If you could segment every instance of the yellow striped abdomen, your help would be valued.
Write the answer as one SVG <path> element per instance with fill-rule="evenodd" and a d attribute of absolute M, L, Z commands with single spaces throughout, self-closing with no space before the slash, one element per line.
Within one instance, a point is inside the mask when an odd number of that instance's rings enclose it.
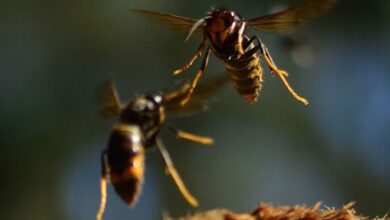
<path fill-rule="evenodd" d="M 263 71 L 260 62 L 259 56 L 257 53 L 247 58 L 243 58 L 228 60 L 224 60 L 225 67 L 229 73 L 234 86 L 241 96 L 247 100 L 251 104 L 255 103 L 260 93 L 263 81 L 262 75 Z"/>
<path fill-rule="evenodd" d="M 118 123 L 114 128 L 111 135 L 107 152 L 110 179 L 118 195 L 130 206 L 134 205 L 141 191 L 144 178 L 144 147 L 142 134 L 138 126 L 123 124 Z"/>

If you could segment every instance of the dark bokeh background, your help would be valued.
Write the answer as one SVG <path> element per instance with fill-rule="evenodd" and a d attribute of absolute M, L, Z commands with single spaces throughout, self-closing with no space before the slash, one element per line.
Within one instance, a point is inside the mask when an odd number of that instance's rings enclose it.
<path fill-rule="evenodd" d="M 386 214 L 390 207 L 390 72 L 390 24 L 390 1 L 363 1 L 341 0 L 332 11 L 310 23 L 291 36 L 259 33 L 270 50 L 278 65 L 290 72 L 290 82 L 297 91 L 311 101 L 307 108 L 295 101 L 285 90 L 278 79 L 265 73 L 266 82 L 259 102 L 250 106 L 229 86 L 211 106 L 209 111 L 188 118 L 172 119 L 171 123 L 182 129 L 212 136 L 216 139 L 216 144 L 210 148 L 178 140 L 166 131 L 162 134 L 178 169 L 190 190 L 201 201 L 201 209 L 224 207 L 240 211 L 249 210 L 261 202 L 290 205 L 300 203 L 311 205 L 318 201 L 330 206 L 338 206 L 355 200 L 358 212 L 373 216 Z M 128 1 L 14 1 L 0 1 L 0 95 L 1 139 L 0 169 L 2 175 L 0 189 L 0 219 L 93 219 L 99 202 L 99 154 L 105 146 L 113 120 L 102 119 L 97 114 L 99 106 L 95 98 L 96 87 L 111 74 L 117 82 L 122 97 L 131 98 L 134 94 L 166 88 L 174 81 L 169 72 L 181 65 L 195 50 L 200 39 L 195 36 L 188 44 L 183 43 L 183 35 L 137 16 L 127 9 L 140 8 L 159 10 L 199 18 L 214 4 L 232 7 L 246 17 L 258 16 L 283 5 L 286 1 L 257 0 L 241 1 Z M 143 192 L 136 207 L 130 211 L 109 186 L 106 219 L 159 219 L 163 210 L 175 216 L 194 211 L 183 199 L 168 176 L 164 174 L 163 162 L 158 152 L 154 151 L 147 154 L 146 179 Z M 210 78 L 223 70 L 222 63 L 213 56 L 204 78 Z M 198 65 L 199 61 L 183 77 L 192 77 Z M 291 37 L 298 42 L 291 45 Z"/>

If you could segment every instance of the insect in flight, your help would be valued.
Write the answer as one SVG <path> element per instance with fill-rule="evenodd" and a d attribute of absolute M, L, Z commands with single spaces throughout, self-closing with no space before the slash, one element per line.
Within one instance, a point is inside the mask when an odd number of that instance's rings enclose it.
<path fill-rule="evenodd" d="M 289 84 L 286 78 L 288 74 L 287 72 L 278 68 L 274 62 L 267 48 L 257 35 L 250 37 L 245 33 L 247 28 L 263 31 L 274 32 L 289 31 L 301 25 L 306 21 L 315 17 L 327 11 L 337 0 L 304 0 L 304 1 L 285 10 L 272 14 L 250 19 L 245 19 L 238 15 L 235 11 L 221 8 L 219 9 L 212 9 L 202 18 L 198 20 L 164 13 L 146 10 L 135 10 L 135 12 L 150 18 L 179 29 L 188 33 L 185 42 L 196 32 L 203 32 L 203 38 L 199 47 L 195 53 L 182 68 L 174 71 L 173 75 L 178 75 L 185 71 L 192 65 L 195 60 L 201 56 L 205 49 L 207 40 L 211 43 L 207 48 L 201 66 L 196 75 L 192 83 L 190 92 L 182 103 L 183 105 L 187 103 L 205 70 L 207 66 L 210 52 L 211 49 L 216 56 L 223 60 L 225 66 L 236 89 L 242 97 L 252 104 L 258 99 L 263 82 L 263 70 L 260 61 L 259 51 L 270 70 L 278 76 L 286 88 L 293 97 L 307 106 L 308 102 L 305 98 L 298 95 Z"/>
<path fill-rule="evenodd" d="M 149 149 L 155 146 L 159 149 L 166 164 L 168 174 L 172 177 L 179 190 L 190 205 L 197 207 L 199 202 L 190 194 L 176 170 L 168 153 L 162 142 L 158 137 L 158 133 L 164 125 L 177 135 L 177 137 L 185 140 L 208 145 L 213 144 L 213 139 L 192 134 L 179 130 L 165 123 L 165 116 L 170 113 L 178 114 L 182 112 L 190 112 L 202 110 L 204 107 L 206 97 L 215 93 L 222 83 L 228 81 L 227 77 L 223 78 L 219 77 L 206 83 L 201 87 L 202 93 L 198 93 L 194 95 L 194 99 L 186 106 L 180 106 L 182 99 L 186 97 L 191 87 L 190 83 L 184 83 L 177 89 L 171 92 L 139 96 L 124 104 L 120 100 L 116 89 L 114 83 L 110 80 L 107 87 L 104 92 L 105 102 L 102 112 L 105 116 L 110 117 L 119 116 L 119 122 L 114 125 L 108 143 L 108 147 L 102 152 L 101 157 L 102 172 L 101 177 L 101 199 L 99 208 L 96 217 L 97 220 L 101 220 L 104 212 L 107 194 L 107 180 L 109 179 L 117 193 L 125 203 L 132 207 L 136 202 L 141 190 L 144 176 L 144 164 L 145 150 Z"/>

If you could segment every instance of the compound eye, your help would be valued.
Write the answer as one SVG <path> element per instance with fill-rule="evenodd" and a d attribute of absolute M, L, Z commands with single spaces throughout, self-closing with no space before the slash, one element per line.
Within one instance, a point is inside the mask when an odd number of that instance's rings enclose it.
<path fill-rule="evenodd" d="M 234 21 L 233 17 L 229 17 L 231 16 L 225 18 L 225 25 L 226 27 L 230 27 Z"/>
<path fill-rule="evenodd" d="M 234 12 L 226 12 L 223 17 L 224 21 L 226 27 L 230 27 L 233 23 L 235 19 L 235 15 Z"/>

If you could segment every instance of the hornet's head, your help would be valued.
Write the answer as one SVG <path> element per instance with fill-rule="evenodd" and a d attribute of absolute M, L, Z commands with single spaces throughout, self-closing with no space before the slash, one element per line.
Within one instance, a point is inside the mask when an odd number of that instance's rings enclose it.
<path fill-rule="evenodd" d="M 161 125 L 164 120 L 164 108 L 162 104 L 163 100 L 163 96 L 156 94 L 158 95 L 153 95 L 141 96 L 134 99 L 129 103 L 121 113 L 120 120 L 129 123 L 133 123 L 138 125 L 145 131 L 152 129 L 157 126 Z"/>
<path fill-rule="evenodd" d="M 211 11 L 207 12 L 206 16 L 199 20 L 193 25 L 188 34 L 185 40 L 186 41 L 190 38 L 195 31 L 200 27 L 205 27 L 207 31 L 213 35 L 220 34 L 221 34 L 226 37 L 228 34 L 234 30 L 237 24 L 237 22 L 242 20 L 240 16 L 237 15 L 234 11 L 226 9 L 220 8 L 216 9 L 212 8 Z"/>
<path fill-rule="evenodd" d="M 207 13 L 206 20 L 206 27 L 207 25 L 209 31 L 216 33 L 224 32 L 229 30 L 233 30 L 236 25 L 238 21 L 241 21 L 241 19 L 234 11 L 223 8 L 219 8 L 217 9 L 213 9 Z"/>

